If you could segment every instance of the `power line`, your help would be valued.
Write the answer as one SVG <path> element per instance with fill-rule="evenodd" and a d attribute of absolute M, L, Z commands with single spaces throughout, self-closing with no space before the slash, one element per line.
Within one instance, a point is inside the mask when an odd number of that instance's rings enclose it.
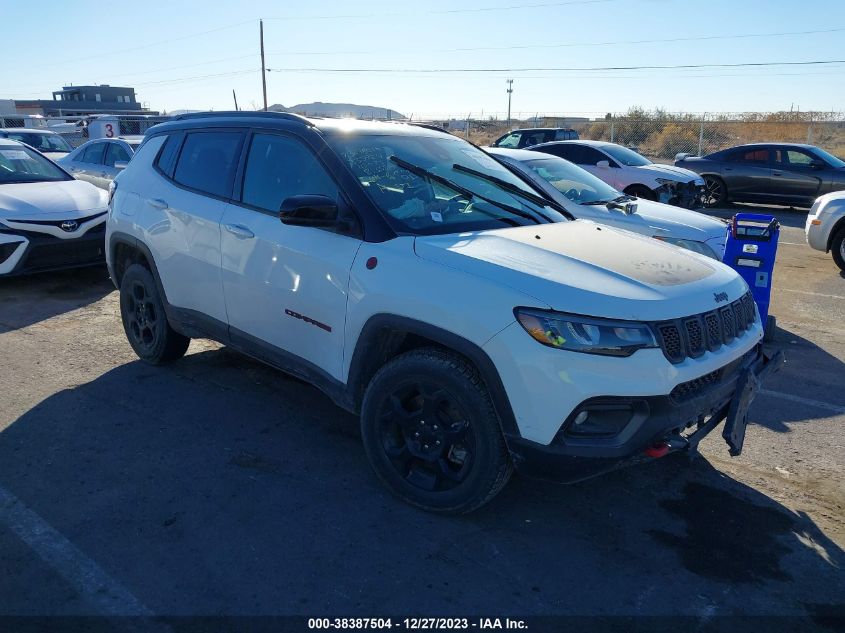
<path fill-rule="evenodd" d="M 109 56 L 121 55 L 127 53 L 185 40 L 238 27 L 247 24 L 253 24 L 256 20 L 248 20 L 207 30 L 184 35 L 169 39 L 163 40 L 128 48 L 121 48 L 103 53 L 77 58 L 69 59 L 63 59 L 42 64 L 33 65 L 31 68 L 36 68 L 48 66 L 54 66 L 79 62 Z"/>
<path fill-rule="evenodd" d="M 780 66 L 802 66 L 836 64 L 845 63 L 845 60 L 813 60 L 811 61 L 777 62 L 759 62 L 703 64 L 657 65 L 589 67 L 539 67 L 517 68 L 453 68 L 417 69 L 385 68 L 283 68 L 267 69 L 267 72 L 342 73 L 495 73 L 536 72 L 590 72 L 644 70 L 661 70 L 713 68 L 763 67 Z"/>
<path fill-rule="evenodd" d="M 347 14 L 329 14 L 325 15 L 265 17 L 264 20 L 285 21 L 330 20 L 339 19 L 358 19 L 394 17 L 409 17 L 421 15 L 449 15 L 529 9 L 561 7 L 565 6 L 603 4 L 622 1 L 623 0 L 568 0 L 557 2 L 528 3 L 516 5 L 438 10 L 431 10 L 420 12 L 378 12 Z"/>
<path fill-rule="evenodd" d="M 671 43 L 701 41 L 711 41 L 754 38 L 810 35 L 836 33 L 845 31 L 845 26 L 835 28 L 799 31 L 764 33 L 749 33 L 730 35 L 720 35 L 670 38 L 665 39 L 627 40 L 619 40 L 599 42 L 541 44 L 448 48 L 429 48 L 413 50 L 406 49 L 400 52 L 415 54 L 437 52 L 458 52 L 493 51 L 570 48 L 661 43 Z M 267 54 L 306 56 L 384 54 L 384 49 L 360 49 L 343 51 L 287 51 L 275 53 L 271 51 Z"/>

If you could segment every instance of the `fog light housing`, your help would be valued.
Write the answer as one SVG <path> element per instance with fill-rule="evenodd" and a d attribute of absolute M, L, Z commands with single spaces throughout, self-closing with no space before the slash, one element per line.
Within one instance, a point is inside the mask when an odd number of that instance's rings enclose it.
<path fill-rule="evenodd" d="M 23 242 L 21 241 L 15 242 L 0 244 L 0 264 L 4 263 L 8 259 Z"/>
<path fill-rule="evenodd" d="M 648 405 L 643 401 L 614 402 L 610 401 L 593 401 L 581 405 L 567 420 L 564 424 L 559 435 L 570 438 L 608 438 L 618 436 L 634 421 L 647 419 L 648 415 Z"/>

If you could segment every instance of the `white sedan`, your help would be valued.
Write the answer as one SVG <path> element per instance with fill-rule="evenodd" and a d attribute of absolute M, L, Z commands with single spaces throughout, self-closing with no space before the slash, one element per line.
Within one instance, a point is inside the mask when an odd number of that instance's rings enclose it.
<path fill-rule="evenodd" d="M 824 252 L 831 252 L 835 263 L 845 274 L 845 191 L 837 191 L 819 197 L 815 202 L 807 217 L 805 228 L 807 242 L 811 248 Z"/>
<path fill-rule="evenodd" d="M 579 140 L 543 143 L 526 149 L 558 156 L 580 166 L 618 190 L 635 197 L 693 209 L 702 205 L 705 183 L 703 177 L 690 170 L 673 166 L 653 163 L 635 151 L 614 143 Z"/>
<path fill-rule="evenodd" d="M 108 207 L 108 194 L 88 183 L 73 179 L 69 174 L 29 146 L 16 141 L 0 138 L 0 277 L 52 269 L 67 268 L 101 263 L 104 259 L 104 230 Z"/>
<path fill-rule="evenodd" d="M 531 182 L 548 197 L 562 205 L 576 217 L 590 220 L 656 238 L 719 260 L 723 258 L 728 228 L 724 222 L 697 212 L 626 195 L 615 189 L 578 166 L 557 157 L 532 151 L 495 148 L 486 148 L 487 152 L 499 159 Z"/>

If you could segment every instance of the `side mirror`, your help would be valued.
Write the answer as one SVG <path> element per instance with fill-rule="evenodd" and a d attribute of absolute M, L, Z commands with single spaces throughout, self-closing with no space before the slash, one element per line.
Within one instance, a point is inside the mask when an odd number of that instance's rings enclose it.
<path fill-rule="evenodd" d="M 122 170 L 126 168 L 128 164 L 128 161 L 115 161 L 114 166 L 114 168 L 118 170 Z"/>
<path fill-rule="evenodd" d="M 336 201 L 324 195 L 296 195 L 288 198 L 283 201 L 280 208 L 279 215 L 281 222 L 286 225 L 316 227 L 332 227 L 340 225 L 338 206 Z"/>
<path fill-rule="evenodd" d="M 597 161 L 596 165 L 598 168 L 607 169 L 611 166 L 608 160 L 603 160 L 598 162 Z"/>

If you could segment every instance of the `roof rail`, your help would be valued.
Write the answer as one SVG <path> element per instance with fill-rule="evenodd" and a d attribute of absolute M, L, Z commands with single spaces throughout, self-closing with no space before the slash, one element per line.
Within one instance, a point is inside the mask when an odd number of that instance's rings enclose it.
<path fill-rule="evenodd" d="M 182 120 L 206 118 L 229 117 L 258 118 L 273 117 L 302 123 L 311 127 L 315 127 L 314 123 L 305 117 L 294 113 L 269 111 L 210 111 L 206 112 L 185 113 L 175 116 L 172 120 Z"/>
<path fill-rule="evenodd" d="M 398 121 L 394 121 L 394 123 L 403 124 L 409 125 L 426 129 L 442 132 L 447 134 L 451 134 L 448 130 L 438 125 L 432 123 L 416 122 L 407 121 L 407 122 Z"/>

